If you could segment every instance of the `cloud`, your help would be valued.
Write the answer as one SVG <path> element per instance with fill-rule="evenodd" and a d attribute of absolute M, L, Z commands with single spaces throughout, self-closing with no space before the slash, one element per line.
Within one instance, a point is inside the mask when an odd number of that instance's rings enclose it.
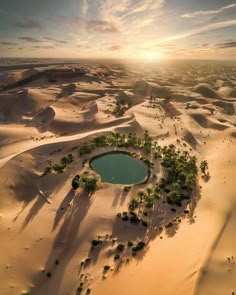
<path fill-rule="evenodd" d="M 89 8 L 88 4 L 88 0 L 83 0 L 82 7 L 83 16 L 84 15 L 86 15 L 88 10 L 88 6 Z"/>
<path fill-rule="evenodd" d="M 100 20 L 91 20 L 86 23 L 86 27 L 87 31 L 92 32 L 105 34 L 103 33 L 118 33 L 119 31 L 115 26 L 115 25 L 106 21 Z"/>
<path fill-rule="evenodd" d="M 44 37 L 44 39 L 50 41 L 60 44 L 67 44 L 68 42 L 64 40 L 60 40 L 49 37 Z"/>
<path fill-rule="evenodd" d="M 79 18 L 75 18 L 71 23 L 71 24 L 74 28 L 78 28 L 83 29 L 88 32 L 93 33 L 104 34 L 108 34 L 119 33 L 119 31 L 114 24 L 103 20 L 93 20 L 85 21 Z"/>
<path fill-rule="evenodd" d="M 15 26 L 20 28 L 29 29 L 37 29 L 41 31 L 43 30 L 43 28 L 41 24 L 36 20 L 32 18 L 24 18 L 26 19 L 21 19 L 21 20 L 15 23 Z"/>
<path fill-rule="evenodd" d="M 184 14 L 180 16 L 183 18 L 193 18 L 198 16 L 207 15 L 217 14 L 223 12 L 223 11 L 231 9 L 236 7 L 236 3 L 229 5 L 221 7 L 221 8 L 214 10 L 195 11 L 195 12 Z"/>
<path fill-rule="evenodd" d="M 159 9 L 160 8 L 164 5 L 165 1 L 166 0 L 158 0 L 160 1 L 154 0 L 156 1 L 152 0 L 145 0 L 147 1 L 142 1 L 138 4 L 136 8 L 134 8 L 133 13 L 141 12 L 149 10 Z"/>
<path fill-rule="evenodd" d="M 119 31 L 123 32 L 124 34 L 128 35 L 132 33 L 136 33 L 144 27 L 149 26 L 153 23 L 153 19 L 157 20 L 157 18 L 161 13 L 161 8 L 165 5 L 166 0 L 118 0 L 120 1 L 114 0 L 101 0 L 100 3 L 99 10 L 101 17 L 101 19 L 111 23 L 115 24 Z"/>
<path fill-rule="evenodd" d="M 39 43 L 42 41 L 33 37 L 19 37 L 18 39 L 32 43 Z"/>
<path fill-rule="evenodd" d="M 118 45 L 114 45 L 110 47 L 109 46 L 109 50 L 113 51 L 117 51 L 123 48 L 121 47 L 123 46 Z"/>
<path fill-rule="evenodd" d="M 81 19 L 76 17 L 71 21 L 70 25 L 75 28 L 79 28 L 83 26 L 84 25 L 84 21 Z"/>
<path fill-rule="evenodd" d="M 169 42 L 169 41 L 182 39 L 195 35 L 218 29 L 224 28 L 236 25 L 236 19 L 233 20 L 220 22 L 211 24 L 201 27 L 195 29 L 179 34 L 168 37 L 163 39 L 161 42 Z"/>
<path fill-rule="evenodd" d="M 141 13 L 145 11 L 149 11 L 157 9 L 159 9 L 163 6 L 166 1 L 167 0 L 118 0 L 120 1 L 114 0 L 104 0 L 102 1 L 101 2 L 100 9 L 99 9 L 101 14 L 103 18 L 107 20 L 114 19 L 114 17 L 117 21 L 118 19 L 128 15 L 136 15 L 137 13 Z"/>
<path fill-rule="evenodd" d="M 235 48 L 236 46 L 236 41 L 230 41 L 232 42 L 228 42 L 220 43 L 216 44 L 216 47 L 221 48 Z"/>
<path fill-rule="evenodd" d="M 0 42 L 0 45 L 8 46 L 12 46 L 10 45 L 15 46 L 19 44 L 12 42 L 11 42 Z"/>
<path fill-rule="evenodd" d="M 44 46 L 35 46 L 32 48 L 39 49 L 54 49 L 55 47 L 54 46 L 46 45 Z"/>

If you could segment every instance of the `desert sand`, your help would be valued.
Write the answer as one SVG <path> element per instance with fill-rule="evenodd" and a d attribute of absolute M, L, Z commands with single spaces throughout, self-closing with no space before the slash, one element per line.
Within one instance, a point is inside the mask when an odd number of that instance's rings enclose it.
<path fill-rule="evenodd" d="M 197 62 L 155 66 L 112 64 L 80 64 L 54 67 L 58 73 L 50 82 L 47 75 L 42 75 L 26 84 L 2 91 L 0 95 L 0 222 L 1 241 L 0 246 L 0 294 L 7 295 L 17 294 L 54 295 L 76 294 L 81 280 L 85 281 L 84 295 L 88 287 L 92 294 L 159 295 L 231 295 L 236 288 L 235 272 L 236 250 L 235 228 L 236 214 L 235 178 L 236 172 L 236 120 L 235 116 L 236 98 L 236 64 L 202 64 Z M 84 140 L 89 140 L 99 135 L 117 131 L 126 134 L 130 132 L 142 135 L 146 129 L 160 145 L 175 144 L 197 156 L 199 164 L 202 160 L 208 160 L 210 177 L 206 182 L 199 173 L 198 179 L 200 188 L 199 195 L 189 215 L 182 216 L 182 221 L 172 234 L 165 231 L 161 233 L 151 231 L 147 246 L 137 257 L 116 262 L 109 255 L 109 246 L 91 253 L 91 241 L 97 236 L 112 235 L 120 241 L 126 241 L 132 234 L 129 228 L 117 224 L 116 214 L 126 210 L 135 188 L 127 194 L 123 194 L 123 186 L 101 183 L 93 195 L 89 197 L 71 189 L 71 179 L 82 170 L 82 160 L 105 151 L 100 149 L 83 158 L 78 158 L 75 148 Z M 41 176 L 49 161 L 56 163 L 67 153 L 72 153 L 75 159 L 64 173 Z M 116 117 L 113 112 L 118 100 L 130 105 L 122 116 Z M 11 79 L 20 79 L 41 69 L 20 70 L 16 69 Z M 66 75 L 66 71 L 78 67 L 83 69 L 84 75 Z M 87 257 L 91 257 L 91 263 L 87 266 L 80 265 Z M 103 265 L 110 265 L 111 269 L 103 276 Z M 145 235 L 141 228 L 135 235 Z M 150 103 L 150 96 L 155 97 L 154 101 Z"/>

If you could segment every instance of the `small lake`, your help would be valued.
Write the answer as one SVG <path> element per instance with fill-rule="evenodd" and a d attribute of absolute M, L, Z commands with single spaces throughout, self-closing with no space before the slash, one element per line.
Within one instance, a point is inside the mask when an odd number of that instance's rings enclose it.
<path fill-rule="evenodd" d="M 118 152 L 113 153 L 108 153 L 100 156 L 93 159 L 90 164 L 93 170 L 100 175 L 102 181 L 115 184 L 126 184 L 124 185 L 140 183 L 145 180 L 148 175 L 148 166 L 141 161 L 134 158 L 126 153 Z"/>

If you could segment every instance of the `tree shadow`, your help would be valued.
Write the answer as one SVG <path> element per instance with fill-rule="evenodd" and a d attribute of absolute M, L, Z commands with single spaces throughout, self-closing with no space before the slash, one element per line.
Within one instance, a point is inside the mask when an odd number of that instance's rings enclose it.
<path fill-rule="evenodd" d="M 64 215 L 65 215 L 67 209 L 69 209 L 69 207 L 73 198 L 74 198 L 76 194 L 74 190 L 72 189 L 71 188 L 59 206 L 55 217 L 52 231 L 54 231 L 58 225 L 63 216 Z"/>
<path fill-rule="evenodd" d="M 72 199 L 71 203 L 64 215 L 64 221 L 59 230 L 55 238 L 52 248 L 51 252 L 48 257 L 47 261 L 45 265 L 45 272 L 50 273 L 52 277 L 51 277 L 50 281 L 55 280 L 55 285 L 54 294 L 59 294 L 60 286 L 67 266 L 74 254 L 78 250 L 80 246 L 79 237 L 78 233 L 82 222 L 86 216 L 93 201 L 92 194 L 83 191 L 78 195 Z M 37 291 L 41 294 L 40 288 L 45 284 L 48 277 L 44 276 L 39 279 L 37 283 Z M 66 195 L 67 200 L 73 196 L 72 192 L 70 192 Z M 56 264 L 55 261 L 59 261 L 59 265 Z"/>
<path fill-rule="evenodd" d="M 123 190 L 121 194 L 120 202 L 120 206 L 123 206 L 124 203 L 129 194 L 129 190 L 128 192 L 126 192 Z"/>
<path fill-rule="evenodd" d="M 11 185 L 11 189 L 13 190 L 14 194 L 16 197 L 17 201 L 26 203 L 26 204 L 31 202 L 38 194 L 38 189 L 35 183 L 37 183 L 39 177 L 35 173 L 28 171 L 23 170 L 22 173 L 13 176 L 14 184 Z"/>
<path fill-rule="evenodd" d="M 119 202 L 119 198 L 121 194 L 122 189 L 121 185 L 115 185 L 114 190 L 114 195 L 115 197 L 113 198 L 112 207 L 117 207 Z"/>
<path fill-rule="evenodd" d="M 121 218 L 117 218 L 114 223 L 112 231 L 112 236 L 116 237 L 118 243 L 122 243 L 126 245 L 128 241 L 132 241 L 134 245 L 139 241 L 143 241 L 145 244 L 145 248 L 137 252 L 135 256 L 131 256 L 133 260 L 140 262 L 144 257 L 148 251 L 150 242 L 157 238 L 159 235 L 162 239 L 162 233 L 168 238 L 173 238 L 177 233 L 181 225 L 181 220 L 187 219 L 189 224 L 190 225 L 195 222 L 195 218 L 194 213 L 199 200 L 201 196 L 199 187 L 196 187 L 192 194 L 191 198 L 182 202 L 182 206 L 180 207 L 170 205 L 160 200 L 155 203 L 152 209 L 146 208 L 147 216 L 143 216 L 142 212 L 137 214 L 139 218 L 146 221 L 148 225 L 147 227 L 141 223 L 131 223 L 130 220 L 125 221 Z M 115 273 L 117 274 L 125 264 L 123 263 L 115 268 Z M 124 255 L 121 255 L 121 259 L 127 257 L 127 253 L 124 253 Z M 118 254 L 115 250 L 112 255 Z M 132 254 L 131 250 L 128 251 Z M 122 198 L 122 195 L 119 197 Z"/>
<path fill-rule="evenodd" d="M 113 276 L 119 275 L 118 274 L 123 266 L 124 264 L 123 260 L 118 260 L 116 264 L 115 265 L 113 273 Z"/>
<path fill-rule="evenodd" d="M 31 222 L 38 213 L 42 207 L 43 207 L 46 202 L 39 194 L 36 201 L 29 211 L 22 225 L 22 231 L 29 223 L 30 222 Z"/>
<path fill-rule="evenodd" d="M 211 178 L 210 173 L 209 175 L 209 171 L 208 173 L 203 175 L 202 178 L 204 182 L 208 182 Z"/>
<path fill-rule="evenodd" d="M 15 222 L 18 218 L 24 211 L 31 202 L 35 202 L 34 203 L 28 213 L 22 225 L 22 229 L 26 227 L 29 222 L 33 220 L 33 218 L 37 215 L 39 211 L 43 206 L 46 202 L 49 202 L 45 196 L 42 193 L 36 183 L 38 183 L 39 176 L 31 172 L 27 171 L 23 171 L 15 181 L 14 185 L 11 185 L 11 188 L 14 192 L 14 194 L 19 202 L 23 202 L 23 204 L 20 210 L 16 215 L 12 221 Z"/>
<path fill-rule="evenodd" d="M 98 259 L 99 255 L 99 254 L 103 248 L 103 245 L 99 245 L 94 248 L 91 247 L 90 251 L 89 252 L 89 257 L 93 258 L 92 259 L 92 264 L 95 265 Z"/>

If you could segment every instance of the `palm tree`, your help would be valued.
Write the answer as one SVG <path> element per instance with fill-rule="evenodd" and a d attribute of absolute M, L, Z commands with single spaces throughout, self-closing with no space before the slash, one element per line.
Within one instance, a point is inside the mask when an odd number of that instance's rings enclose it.
<path fill-rule="evenodd" d="M 76 175 L 73 179 L 71 184 L 73 189 L 75 190 L 79 187 L 79 183 L 80 177 L 79 175 Z"/>
<path fill-rule="evenodd" d="M 138 204 L 139 205 L 137 200 L 133 198 L 132 198 L 129 204 L 129 208 L 132 212 L 133 211 L 138 208 Z"/>
<path fill-rule="evenodd" d="M 67 160 L 68 158 L 68 163 L 72 163 L 74 159 L 73 155 L 72 154 L 68 154 Z"/>
<path fill-rule="evenodd" d="M 207 173 L 206 172 L 208 169 L 208 162 L 205 160 L 201 162 L 200 167 L 202 173 L 206 176 Z"/>
<path fill-rule="evenodd" d="M 63 167 L 64 168 L 67 166 L 68 162 L 67 156 L 66 158 L 65 156 L 61 158 L 61 164 Z"/>
<path fill-rule="evenodd" d="M 186 182 L 187 185 L 196 185 L 196 179 L 193 173 L 191 173 L 187 175 Z"/>
<path fill-rule="evenodd" d="M 143 201 L 144 196 L 145 198 L 145 192 L 143 190 L 139 190 L 137 194 L 139 198 L 139 202 L 142 203 Z"/>
<path fill-rule="evenodd" d="M 148 189 L 146 189 L 148 197 L 150 197 L 153 193 L 153 189 L 149 187 L 146 188 Z"/>
<path fill-rule="evenodd" d="M 82 180 L 85 184 L 84 189 L 86 190 L 84 191 L 93 192 L 96 188 L 97 180 L 95 176 L 91 175 L 87 175 L 83 177 Z"/>

